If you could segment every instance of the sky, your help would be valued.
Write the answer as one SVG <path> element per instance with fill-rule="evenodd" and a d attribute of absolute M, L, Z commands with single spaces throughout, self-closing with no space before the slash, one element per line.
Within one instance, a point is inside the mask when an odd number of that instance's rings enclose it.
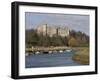
<path fill-rule="evenodd" d="M 25 12 L 25 28 L 28 29 L 32 29 L 37 27 L 38 25 L 43 24 L 47 24 L 51 26 L 53 25 L 54 26 L 62 26 L 67 27 L 71 30 L 79 31 L 83 32 L 88 35 L 89 35 L 89 21 L 90 23 L 89 19 L 89 15 L 85 15 L 73 14 L 60 14 L 56 13 L 58 14 L 48 13 L 43 13 L 29 12 Z"/>

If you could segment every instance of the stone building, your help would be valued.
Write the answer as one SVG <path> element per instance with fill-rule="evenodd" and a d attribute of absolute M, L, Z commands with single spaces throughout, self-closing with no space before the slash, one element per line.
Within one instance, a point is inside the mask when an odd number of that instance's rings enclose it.
<path fill-rule="evenodd" d="M 47 27 L 47 35 L 51 37 L 57 34 L 57 30 L 56 27 Z"/>
<path fill-rule="evenodd" d="M 47 33 L 47 24 L 41 24 L 43 25 L 38 25 L 36 31 L 37 29 L 37 33 L 40 34 L 46 35 Z"/>
<path fill-rule="evenodd" d="M 51 37 L 55 35 L 58 35 L 64 37 L 69 35 L 69 29 L 66 27 L 57 27 L 53 26 L 51 27 L 46 24 L 41 24 L 43 25 L 39 25 L 37 28 L 37 33 L 39 34 L 43 34 L 44 36 L 47 35 Z"/>
<path fill-rule="evenodd" d="M 66 27 L 61 27 L 57 29 L 57 34 L 60 36 L 64 37 L 69 35 L 69 29 Z"/>

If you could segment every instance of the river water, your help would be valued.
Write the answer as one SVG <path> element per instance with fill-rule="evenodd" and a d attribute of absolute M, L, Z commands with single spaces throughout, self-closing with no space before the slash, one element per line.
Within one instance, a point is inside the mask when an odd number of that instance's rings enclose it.
<path fill-rule="evenodd" d="M 27 56 L 25 56 L 25 67 L 28 68 L 33 68 L 46 67 L 55 67 L 58 66 L 56 67 L 61 66 L 76 66 L 81 65 L 76 62 L 72 60 L 72 57 L 74 53 L 73 51 L 69 52 L 66 51 L 62 53 L 58 53 L 44 54 L 37 54 L 39 55 L 34 54 Z"/>

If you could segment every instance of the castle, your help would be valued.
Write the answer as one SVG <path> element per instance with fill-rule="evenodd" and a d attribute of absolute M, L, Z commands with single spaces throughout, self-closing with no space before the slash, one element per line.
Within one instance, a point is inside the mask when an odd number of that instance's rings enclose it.
<path fill-rule="evenodd" d="M 40 34 L 45 35 L 43 36 L 47 35 L 51 37 L 55 35 L 59 35 L 60 36 L 65 37 L 69 35 L 69 31 L 68 27 L 60 27 L 60 26 L 58 27 L 54 26 L 50 26 L 46 24 L 41 24 L 43 25 L 39 25 L 36 30 L 37 30 L 37 33 Z"/>

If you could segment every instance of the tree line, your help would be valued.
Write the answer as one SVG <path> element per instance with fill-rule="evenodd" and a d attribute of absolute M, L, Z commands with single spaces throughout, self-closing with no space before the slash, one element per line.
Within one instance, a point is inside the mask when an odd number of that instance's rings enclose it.
<path fill-rule="evenodd" d="M 75 46 L 80 47 L 78 46 L 84 47 L 82 46 L 86 47 L 84 46 L 89 46 L 89 36 L 84 33 L 83 33 L 79 31 L 78 32 L 74 30 L 71 30 L 69 34 L 70 35 L 66 37 L 62 37 L 58 35 L 55 35 L 51 37 L 47 35 L 45 36 L 41 34 L 37 34 L 36 30 L 32 30 L 34 29 L 30 30 L 26 30 L 25 35 L 25 39 L 26 47 L 37 46 L 49 47 L 50 46 L 64 46 L 77 47 Z"/>

